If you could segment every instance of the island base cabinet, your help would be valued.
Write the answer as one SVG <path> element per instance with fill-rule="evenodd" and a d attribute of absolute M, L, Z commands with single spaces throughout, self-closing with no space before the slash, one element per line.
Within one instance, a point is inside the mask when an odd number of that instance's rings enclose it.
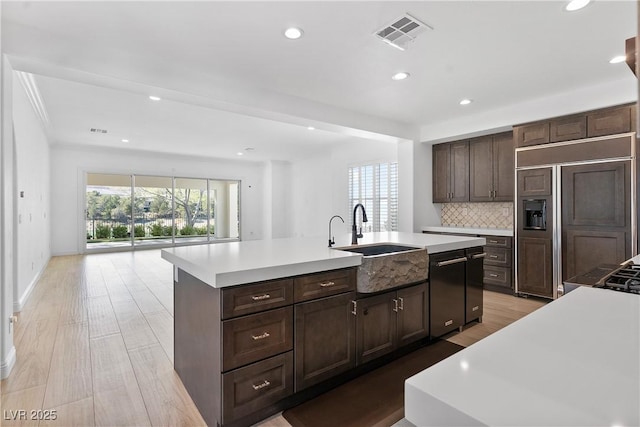
<path fill-rule="evenodd" d="M 355 326 L 356 317 L 353 310 L 356 293 L 351 292 L 343 294 L 324 298 L 295 305 L 294 323 L 295 347 L 295 391 L 297 392 L 354 368 L 356 364 L 355 339 Z"/>
<path fill-rule="evenodd" d="M 399 290 L 397 292 L 398 305 L 399 309 L 397 318 L 398 322 L 397 327 L 397 346 L 401 347 L 427 337 L 429 333 L 429 315 L 428 292 L 428 285 L 424 283 L 419 285 Z"/>

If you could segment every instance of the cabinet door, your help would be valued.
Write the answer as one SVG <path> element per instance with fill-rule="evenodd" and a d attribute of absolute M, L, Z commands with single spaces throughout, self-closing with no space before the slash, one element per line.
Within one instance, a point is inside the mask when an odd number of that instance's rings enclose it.
<path fill-rule="evenodd" d="M 470 141 L 469 146 L 469 189 L 470 193 L 469 198 L 471 202 L 485 202 L 493 200 L 493 141 L 490 135 L 485 137 L 477 138 Z"/>
<path fill-rule="evenodd" d="M 549 122 L 543 122 L 541 123 L 537 123 L 514 127 L 514 138 L 516 147 L 521 147 L 549 143 Z"/>
<path fill-rule="evenodd" d="M 520 237 L 518 240 L 518 275 L 517 292 L 552 298 L 553 294 L 552 267 L 553 258 L 552 251 L 552 241 L 549 239 L 525 237 Z"/>
<path fill-rule="evenodd" d="M 356 331 L 357 343 L 356 348 L 358 365 L 365 363 L 393 351 L 396 347 L 396 343 L 397 301 L 395 297 L 396 292 L 388 292 L 383 294 L 361 299 L 357 301 L 357 333 Z"/>
<path fill-rule="evenodd" d="M 551 168 L 540 168 L 542 169 L 522 170 L 518 171 L 518 197 L 530 197 L 547 196 L 551 195 Z"/>
<path fill-rule="evenodd" d="M 550 125 L 550 142 L 558 142 L 572 140 L 582 139 L 587 137 L 587 119 L 586 115 L 572 115 L 551 120 Z"/>
<path fill-rule="evenodd" d="M 428 287 L 427 283 L 418 285 L 403 289 L 397 291 L 398 308 L 397 327 L 398 347 L 417 341 L 427 336 L 429 331 L 428 292 Z"/>
<path fill-rule="evenodd" d="M 438 144 L 432 146 L 433 165 L 432 169 L 433 177 L 432 198 L 434 203 L 443 203 L 449 201 L 450 192 L 449 188 L 450 172 L 450 148 L 449 144 Z"/>
<path fill-rule="evenodd" d="M 587 133 L 589 137 L 608 135 L 629 132 L 632 130 L 632 123 L 635 119 L 632 115 L 632 110 L 630 105 L 621 107 L 617 107 L 609 109 L 601 110 L 588 114 L 587 119 Z"/>
<path fill-rule="evenodd" d="M 514 201 L 514 191 L 515 183 L 514 179 L 515 169 L 515 155 L 513 137 L 512 131 L 493 136 L 493 188 L 494 192 L 493 201 Z"/>
<path fill-rule="evenodd" d="M 356 317 L 352 312 L 352 303 L 355 299 L 355 292 L 348 293 L 299 304 L 295 306 L 295 388 L 296 392 L 335 376 L 355 367 L 355 325 Z"/>
<path fill-rule="evenodd" d="M 451 202 L 465 202 L 469 201 L 469 144 L 467 140 L 463 142 L 459 142 L 451 143 L 451 159 L 450 168 L 451 176 L 450 180 Z"/>
<path fill-rule="evenodd" d="M 563 233 L 563 245 L 565 248 L 563 256 L 563 280 L 567 279 L 579 274 L 583 274 L 588 272 L 598 265 L 603 264 L 620 264 L 629 258 L 626 249 L 628 237 L 624 231 L 619 232 L 613 231 L 573 230 L 569 230 Z"/>

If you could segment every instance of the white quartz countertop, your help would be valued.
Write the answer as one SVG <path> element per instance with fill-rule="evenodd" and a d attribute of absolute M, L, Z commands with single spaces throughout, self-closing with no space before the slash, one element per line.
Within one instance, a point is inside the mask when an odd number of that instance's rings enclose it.
<path fill-rule="evenodd" d="M 324 238 L 286 238 L 283 239 L 260 240 L 176 247 L 162 250 L 162 258 L 213 287 L 222 287 L 311 273 L 360 265 L 362 261 L 362 255 L 355 253 L 328 248 L 328 240 Z M 359 241 L 360 245 L 385 242 L 425 248 L 429 254 L 485 245 L 485 238 L 422 234 L 418 233 L 384 232 L 386 233 L 366 233 Z M 351 234 L 335 236 L 335 248 L 351 246 Z"/>
<path fill-rule="evenodd" d="M 581 287 L 516 322 L 412 377 L 405 381 L 405 418 L 416 426 L 484 425 L 501 426 L 640 426 L 640 296 L 603 289 Z"/>
<path fill-rule="evenodd" d="M 512 237 L 515 235 L 513 229 L 480 228 L 460 227 L 436 226 L 426 226 L 422 227 L 422 231 L 429 232 L 457 233 L 460 234 L 483 235 L 503 236 Z"/>

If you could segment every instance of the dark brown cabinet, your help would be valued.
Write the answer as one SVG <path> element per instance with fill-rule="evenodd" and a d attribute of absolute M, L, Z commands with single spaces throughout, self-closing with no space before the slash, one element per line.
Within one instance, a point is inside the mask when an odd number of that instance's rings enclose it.
<path fill-rule="evenodd" d="M 518 292 L 552 298 L 553 296 L 552 263 L 553 258 L 552 253 L 552 240 L 546 238 L 518 237 Z"/>
<path fill-rule="evenodd" d="M 354 367 L 356 363 L 355 342 L 355 333 L 356 317 L 353 313 L 354 300 L 356 296 L 355 291 L 344 294 L 325 298 L 295 305 L 295 391 L 299 391 L 344 372 Z"/>
<path fill-rule="evenodd" d="M 533 198 L 543 196 L 550 196 L 552 193 L 551 183 L 552 179 L 552 173 L 551 168 L 540 168 L 542 169 L 522 170 L 518 172 L 518 184 L 519 192 L 518 194 L 519 198 Z"/>
<path fill-rule="evenodd" d="M 429 329 L 428 288 L 426 283 L 361 299 L 357 300 L 357 341 L 356 348 L 358 365 L 368 362 L 393 351 L 398 348 L 427 337 Z"/>
<path fill-rule="evenodd" d="M 516 147 L 523 147 L 542 144 L 551 143 L 625 133 L 635 131 L 637 127 L 636 120 L 636 104 L 631 104 L 596 110 L 567 116 L 563 116 L 544 121 L 514 126 L 514 138 Z"/>
<path fill-rule="evenodd" d="M 505 133 L 472 139 L 469 143 L 469 201 L 474 202 L 503 201 L 512 201 L 514 194 L 514 155 L 513 136 L 512 132 Z"/>
<path fill-rule="evenodd" d="M 433 203 L 458 202 L 462 202 L 469 201 L 469 145 L 468 141 L 459 141 L 455 142 L 435 145 L 432 147 L 433 153 Z"/>
<path fill-rule="evenodd" d="M 513 256 L 512 237 L 500 236 L 484 236 L 486 240 L 486 244 L 484 247 L 485 256 L 484 261 L 483 281 L 487 289 L 507 293 L 512 293 L 513 284 L 512 277 Z"/>

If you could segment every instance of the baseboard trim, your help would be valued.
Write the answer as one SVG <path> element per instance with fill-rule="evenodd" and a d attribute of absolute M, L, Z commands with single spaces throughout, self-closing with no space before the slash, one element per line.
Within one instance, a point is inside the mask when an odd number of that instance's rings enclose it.
<path fill-rule="evenodd" d="M 0 379 L 6 379 L 11 372 L 16 362 L 16 351 L 15 346 L 12 346 L 6 359 L 0 365 Z"/>
<path fill-rule="evenodd" d="M 46 269 L 50 260 L 50 257 L 31 282 L 23 294 L 18 300 L 14 301 L 13 308 L 13 312 L 21 312 L 24 306 L 35 286 L 40 279 L 43 273 Z"/>

